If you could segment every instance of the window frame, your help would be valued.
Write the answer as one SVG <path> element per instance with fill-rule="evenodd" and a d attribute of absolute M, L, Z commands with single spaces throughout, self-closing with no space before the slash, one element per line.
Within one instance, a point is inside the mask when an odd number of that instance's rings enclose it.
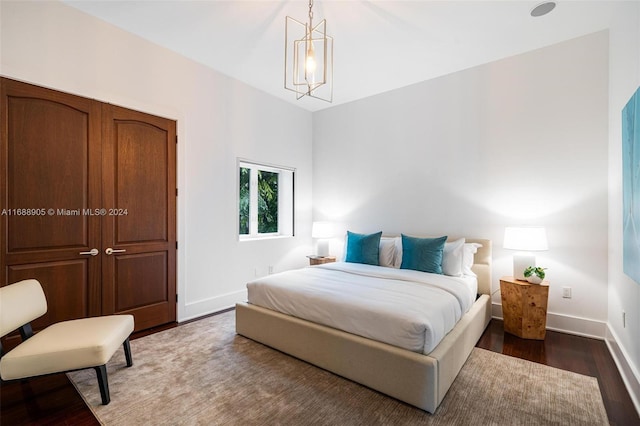
<path fill-rule="evenodd" d="M 296 168 L 271 164 L 241 158 L 237 158 L 235 171 L 236 175 L 236 231 L 239 241 L 260 240 L 264 239 L 287 238 L 295 236 L 295 190 Z M 278 232 L 258 233 L 258 205 L 257 174 L 258 170 L 278 174 Z M 249 209 L 249 234 L 240 234 L 240 192 L 241 188 L 240 173 L 241 168 L 250 168 L 249 191 L 250 196 Z"/>

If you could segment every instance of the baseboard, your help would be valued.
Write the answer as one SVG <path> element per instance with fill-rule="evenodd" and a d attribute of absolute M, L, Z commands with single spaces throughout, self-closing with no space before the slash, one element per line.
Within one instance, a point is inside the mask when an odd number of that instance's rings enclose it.
<path fill-rule="evenodd" d="M 184 312 L 178 320 L 178 322 L 181 322 L 193 319 L 234 307 L 237 302 L 247 300 L 247 291 L 245 289 L 240 291 L 229 293 L 211 298 L 185 304 L 184 308 Z"/>
<path fill-rule="evenodd" d="M 584 318 L 548 312 L 546 328 L 549 330 L 575 335 L 603 340 L 605 339 L 607 326 L 605 322 Z M 503 319 L 501 305 L 502 304 L 492 303 L 492 317 L 498 319 Z"/>
<path fill-rule="evenodd" d="M 624 348 L 619 345 L 617 335 L 608 325 L 606 331 L 607 331 L 605 341 L 610 352 L 625 384 L 636 410 L 640 414 L 640 373 L 628 361 L 629 358 Z"/>

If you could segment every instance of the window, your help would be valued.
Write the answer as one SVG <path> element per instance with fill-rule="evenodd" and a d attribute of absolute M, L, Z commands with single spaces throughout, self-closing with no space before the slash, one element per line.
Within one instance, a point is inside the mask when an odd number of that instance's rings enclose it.
<path fill-rule="evenodd" d="M 293 205 L 294 169 L 254 163 L 238 160 L 238 176 L 239 180 L 238 191 L 238 232 L 241 239 L 284 236 L 293 236 Z"/>

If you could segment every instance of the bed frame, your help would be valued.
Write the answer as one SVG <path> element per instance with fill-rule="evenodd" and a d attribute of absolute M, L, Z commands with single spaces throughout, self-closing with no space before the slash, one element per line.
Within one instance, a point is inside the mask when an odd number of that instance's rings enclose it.
<path fill-rule="evenodd" d="M 478 290 L 480 296 L 469 310 L 433 351 L 425 355 L 369 339 L 246 303 L 236 303 L 236 333 L 264 344 L 366 386 L 432 413 L 436 410 L 491 319 L 491 241 L 484 239 L 467 239 L 466 242 L 476 242 L 484 245 L 476 253 L 472 269 L 478 276 Z"/>

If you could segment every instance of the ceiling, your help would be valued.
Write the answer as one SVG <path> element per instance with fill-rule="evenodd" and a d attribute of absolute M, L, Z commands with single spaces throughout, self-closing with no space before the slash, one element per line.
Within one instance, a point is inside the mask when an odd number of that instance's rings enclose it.
<path fill-rule="evenodd" d="M 307 19 L 308 1 L 180 0 L 149 1 L 105 0 L 84 1 L 64 0 L 67 4 L 266 92 L 309 110 L 314 111 L 363 98 L 608 28 L 616 1 L 557 0 L 557 6 L 550 14 L 533 19 L 529 11 L 543 0 L 455 1 L 400 1 L 316 0 L 314 6 L 314 22 L 327 19 L 327 31 L 334 39 L 334 83 L 333 104 L 306 97 L 296 101 L 296 94 L 284 89 L 284 28 L 286 14 L 302 22 Z"/>

